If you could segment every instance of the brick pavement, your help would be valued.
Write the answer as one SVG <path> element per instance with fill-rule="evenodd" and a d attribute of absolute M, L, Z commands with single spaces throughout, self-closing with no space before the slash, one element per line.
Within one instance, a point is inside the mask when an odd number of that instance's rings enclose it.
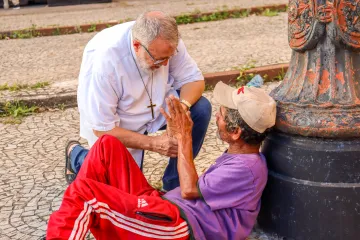
<path fill-rule="evenodd" d="M 287 40 L 287 13 L 282 13 L 277 17 L 251 16 L 246 18 L 184 25 L 178 26 L 190 54 L 198 64 L 200 69 L 205 73 L 229 70 L 234 67 L 238 67 L 251 60 L 255 60 L 257 66 L 280 63 L 289 62 L 291 53 Z M 71 85 L 75 85 L 79 71 L 83 50 L 87 42 L 93 37 L 95 33 L 78 34 L 46 37 L 27 39 L 20 39 L 0 41 L 0 85 L 6 83 L 10 84 L 19 83 L 33 83 L 47 81 L 53 83 L 76 81 Z"/>
<path fill-rule="evenodd" d="M 0 239 L 36 239 L 44 234 L 49 214 L 59 207 L 65 187 L 63 176 L 63 146 L 68 139 L 78 139 L 78 110 L 73 108 L 62 111 L 48 112 L 26 117 L 21 125 L 0 125 Z M 231 19 L 224 21 L 201 23 L 180 26 L 180 30 L 191 55 L 198 63 L 201 70 L 205 72 L 224 71 L 241 65 L 250 60 L 256 60 L 258 66 L 277 63 L 288 62 L 290 58 L 290 50 L 287 43 L 287 14 L 283 13 L 276 17 L 258 17 L 252 16 L 242 19 Z M 74 35 L 0 41 L 0 84 L 9 83 L 34 83 L 42 81 L 49 81 L 66 92 L 70 83 L 74 89 L 84 46 L 95 33 L 85 33 Z M 102 20 L 122 19 L 139 13 L 144 10 L 143 6 L 138 6 L 140 1 L 126 1 L 129 6 L 107 5 L 95 5 L 63 7 L 40 10 L 40 14 L 34 14 L 34 10 L 28 9 L 10 12 L 0 11 L 0 30 L 13 29 L 25 27 L 32 23 L 42 26 L 46 24 L 71 24 L 71 20 L 78 24 Z M 230 8 L 236 5 L 242 7 L 275 3 L 288 3 L 284 0 L 224 1 L 172 1 L 166 4 L 148 0 L 151 9 L 162 9 L 171 13 L 188 12 L 198 8 L 202 11 L 211 11 L 226 4 Z M 198 173 L 202 173 L 225 148 L 224 144 L 215 138 L 216 125 L 212 119 L 204 145 L 196 161 Z M 166 158 L 147 152 L 145 158 L 144 173 L 151 184 L 158 187 L 166 162 Z M 253 232 L 249 240 L 277 239 L 263 234 L 258 230 Z M 103 6 L 114 6 L 112 9 Z M 209 92 L 204 95 L 210 97 Z"/>
<path fill-rule="evenodd" d="M 15 30 L 32 27 L 32 23 L 38 27 L 42 27 L 58 25 L 60 26 L 69 25 L 78 25 L 87 23 L 102 22 L 113 20 L 123 20 L 127 18 L 134 18 L 145 10 L 161 10 L 173 15 L 188 13 L 199 11 L 203 12 L 216 11 L 220 9 L 245 8 L 257 6 L 261 6 L 275 4 L 286 4 L 289 0 L 198 0 L 169 0 L 165 1 L 153 0 L 116 0 L 112 3 L 56 7 L 38 6 L 29 7 L 16 10 L 7 10 L 0 9 L 0 31 Z"/>
<path fill-rule="evenodd" d="M 0 125 L 2 136 L 0 140 L 0 239 L 21 239 L 34 240 L 45 233 L 47 221 L 51 213 L 59 207 L 66 184 L 63 176 L 64 166 L 64 145 L 70 139 L 77 139 L 84 142 L 78 135 L 79 127 L 79 117 L 76 107 L 63 111 L 47 112 L 27 117 L 20 125 Z M 218 106 L 214 101 L 210 92 L 206 92 L 204 96 L 210 99 L 213 105 L 213 114 L 204 144 L 196 161 L 197 170 L 199 174 L 203 173 L 225 149 L 226 145 L 215 137 L 216 133 L 215 114 Z M 145 156 L 144 173 L 146 177 L 153 186 L 159 186 L 166 163 L 167 158 L 155 153 L 146 152 Z M 278 239 L 269 236 L 256 229 L 248 239 L 251 240 Z M 268 91 L 275 87 L 278 83 L 270 83 L 265 86 Z"/>

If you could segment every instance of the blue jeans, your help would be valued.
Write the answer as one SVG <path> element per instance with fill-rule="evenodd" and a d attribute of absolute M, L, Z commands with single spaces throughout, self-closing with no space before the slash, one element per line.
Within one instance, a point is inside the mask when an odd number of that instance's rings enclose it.
<path fill-rule="evenodd" d="M 193 154 L 194 158 L 197 156 L 202 146 L 211 117 L 212 109 L 210 102 L 205 98 L 201 97 L 190 109 L 192 119 L 194 123 L 192 132 L 193 146 Z M 169 191 L 179 186 L 179 177 L 177 169 L 177 158 L 170 158 L 162 179 L 163 183 L 163 190 Z M 70 154 L 71 164 L 72 169 L 77 173 L 80 169 L 89 150 L 86 149 L 81 146 L 77 145 L 73 149 Z M 142 162 L 141 167 L 142 169 Z"/>

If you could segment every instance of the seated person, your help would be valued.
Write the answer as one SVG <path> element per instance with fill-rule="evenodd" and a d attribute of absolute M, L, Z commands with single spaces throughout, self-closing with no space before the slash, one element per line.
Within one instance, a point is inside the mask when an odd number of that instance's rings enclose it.
<path fill-rule="evenodd" d="M 180 187 L 163 194 L 150 186 L 126 147 L 116 138 L 108 135 L 102 136 L 91 149 L 76 179 L 66 190 L 60 209 L 50 216 L 47 232 L 47 239 L 84 239 L 89 229 L 96 239 L 181 239 L 220 240 L 245 239 L 250 233 L 255 223 L 260 207 L 260 198 L 267 181 L 267 170 L 265 158 L 258 150 L 269 129 L 275 124 L 276 108 L 275 101 L 261 89 L 250 87 L 243 87 L 237 90 L 220 82 L 215 87 L 214 96 L 221 106 L 216 116 L 216 122 L 218 129 L 218 137 L 229 144 L 228 148 L 202 176 L 198 177 L 193 160 L 192 143 L 192 122 L 189 111 L 185 112 L 178 99 L 171 95 L 166 101 L 170 113 L 161 110 L 168 123 L 167 133 L 178 141 L 178 170 L 180 178 Z"/>

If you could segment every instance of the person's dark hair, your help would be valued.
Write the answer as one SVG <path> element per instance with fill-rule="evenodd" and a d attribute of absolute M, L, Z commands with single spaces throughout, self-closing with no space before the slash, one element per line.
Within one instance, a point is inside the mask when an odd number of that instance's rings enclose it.
<path fill-rule="evenodd" d="M 271 130 L 272 129 L 268 129 L 262 133 L 260 133 L 252 129 L 243 119 L 238 111 L 239 110 L 227 108 L 225 106 L 226 112 L 225 116 L 226 130 L 229 132 L 234 132 L 238 127 L 240 128 L 242 132 L 240 138 L 248 144 L 252 145 L 256 145 L 260 144 Z"/>

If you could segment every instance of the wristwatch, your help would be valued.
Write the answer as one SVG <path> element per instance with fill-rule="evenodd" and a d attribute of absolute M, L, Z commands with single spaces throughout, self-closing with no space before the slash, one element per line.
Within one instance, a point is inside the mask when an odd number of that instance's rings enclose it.
<path fill-rule="evenodd" d="M 180 101 L 180 102 L 186 106 L 187 106 L 188 109 L 190 109 L 192 105 L 187 101 L 183 99 Z"/>

